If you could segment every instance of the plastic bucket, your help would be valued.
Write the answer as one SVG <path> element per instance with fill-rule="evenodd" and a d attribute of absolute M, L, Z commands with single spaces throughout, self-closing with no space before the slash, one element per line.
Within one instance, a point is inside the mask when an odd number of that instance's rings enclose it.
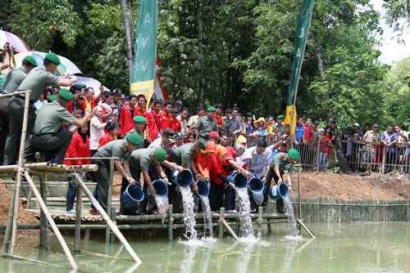
<path fill-rule="evenodd" d="M 196 184 L 198 188 L 198 195 L 202 197 L 208 197 L 209 193 L 209 189 L 208 184 L 207 182 L 203 180 L 198 180 Z"/>
<path fill-rule="evenodd" d="M 163 197 L 167 197 L 168 195 L 168 187 L 166 183 L 162 180 L 156 179 L 158 180 L 154 180 L 152 184 L 155 189 L 157 195 Z"/>
<path fill-rule="evenodd" d="M 144 193 L 139 184 L 129 184 L 126 189 L 122 195 L 122 199 L 121 201 L 124 208 L 131 209 L 136 207 L 144 198 Z"/>
<path fill-rule="evenodd" d="M 265 187 L 263 181 L 257 178 L 251 178 L 248 182 L 248 188 L 251 193 L 254 200 L 257 205 L 261 205 L 263 203 L 264 197 L 264 193 L 263 195 L 264 189 Z"/>
<path fill-rule="evenodd" d="M 235 186 L 235 187 L 240 188 L 245 188 L 247 185 L 247 178 L 240 173 L 236 173 L 233 177 L 233 182 Z"/>
<path fill-rule="evenodd" d="M 288 194 L 289 190 L 287 184 L 283 183 L 281 183 L 281 184 L 273 186 L 269 189 L 269 196 L 273 199 L 275 200 L 285 198 L 289 195 Z"/>
<path fill-rule="evenodd" d="M 174 179 L 178 186 L 183 187 L 188 187 L 192 184 L 193 178 L 192 172 L 188 170 L 184 170 L 180 172 L 179 171 L 176 175 L 174 172 L 175 179 Z"/>

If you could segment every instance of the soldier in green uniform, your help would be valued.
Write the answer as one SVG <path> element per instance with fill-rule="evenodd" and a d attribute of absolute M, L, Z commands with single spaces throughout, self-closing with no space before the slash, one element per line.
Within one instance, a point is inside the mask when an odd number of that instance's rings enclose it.
<path fill-rule="evenodd" d="M 86 126 L 90 119 L 91 115 L 88 111 L 80 121 L 70 113 L 68 111 L 66 107 L 69 102 L 73 100 L 73 95 L 69 90 L 61 89 L 58 95 L 58 99 L 45 105 L 38 111 L 32 135 L 28 139 L 25 149 L 25 159 L 32 162 L 35 151 L 36 152 L 44 153 L 47 161 L 54 163 L 60 164 L 63 162 L 67 149 L 70 144 L 72 136 L 72 133 L 65 128 L 64 123 L 71 124 L 80 127 Z"/>
<path fill-rule="evenodd" d="M 144 149 L 139 149 L 132 152 L 129 158 L 129 161 L 124 161 L 124 168 L 131 173 L 132 178 L 134 178 L 133 181 L 123 181 L 121 192 L 121 196 L 129 184 L 130 183 L 139 183 L 144 190 L 145 193 L 149 192 L 149 195 L 146 195 L 148 200 L 146 200 L 151 208 L 153 208 L 155 203 L 154 198 L 156 192 L 153 186 L 151 176 L 163 180 L 168 181 L 166 176 L 160 164 L 165 161 L 167 157 L 167 152 L 162 148 L 158 148 L 152 149 L 146 148 Z M 136 211 L 131 211 L 121 208 L 121 212 L 124 214 L 135 214 Z M 145 209 L 146 202 L 142 202 L 141 206 L 144 211 Z M 148 207 L 147 209 L 148 213 L 150 210 Z M 151 171 L 154 170 L 155 174 Z"/>
<path fill-rule="evenodd" d="M 207 108 L 207 115 L 199 118 L 196 124 L 197 135 L 201 138 L 205 139 L 205 141 L 208 137 L 210 132 L 212 131 L 216 131 L 218 130 L 218 126 L 216 122 L 213 117 L 214 111 L 215 113 L 215 108 L 211 106 Z"/>
<path fill-rule="evenodd" d="M 27 134 L 31 135 L 35 120 L 35 110 L 33 104 L 39 99 L 40 95 L 44 93 L 45 88 L 50 85 L 53 86 L 59 85 L 60 86 L 70 86 L 78 79 L 74 76 L 68 78 L 62 77 L 58 77 L 53 74 L 56 71 L 57 67 L 60 63 L 59 57 L 55 54 L 50 52 L 45 56 L 44 63 L 45 69 L 38 67 L 32 69 L 25 79 L 21 83 L 17 89 L 19 91 L 31 90 L 30 98 L 29 117 L 27 128 Z M 14 164 L 17 160 L 17 154 L 22 127 L 24 112 L 24 105 L 25 95 L 17 95 L 11 99 L 8 105 L 9 117 L 9 131 L 6 142 L 4 165 Z"/>
<path fill-rule="evenodd" d="M 300 154 L 297 150 L 292 148 L 287 153 L 281 152 L 277 153 L 273 158 L 273 160 L 268 169 L 266 177 L 266 184 L 267 182 L 265 197 L 265 202 L 267 199 L 267 191 L 272 185 L 273 187 L 272 181 L 273 179 L 275 184 L 279 184 L 285 181 L 287 182 L 290 190 L 292 184 L 291 177 L 288 172 L 292 169 L 292 164 L 298 163 L 297 162 L 300 158 Z M 278 199 L 276 204 L 277 212 L 283 214 L 284 212 L 284 203 L 282 199 Z"/>
<path fill-rule="evenodd" d="M 125 170 L 122 164 L 123 160 L 127 161 L 131 152 L 142 147 L 143 141 L 142 137 L 136 133 L 132 133 L 127 135 L 126 139 L 114 140 L 99 148 L 93 157 L 92 163 L 97 164 L 99 168 L 95 175 L 97 185 L 94 192 L 94 195 L 104 209 L 107 210 L 108 193 L 109 185 L 110 167 L 109 160 L 98 159 L 104 157 L 116 157 L 114 164 L 116 170 L 131 183 L 135 183 L 135 181 L 128 170 Z M 90 214 L 98 214 L 97 210 L 92 206 L 90 210 Z"/>
<path fill-rule="evenodd" d="M 14 92 L 27 75 L 33 68 L 37 66 L 35 59 L 31 56 L 26 56 L 22 62 L 22 67 L 19 68 L 8 73 L 5 80 L 4 91 L 5 94 L 9 94 Z M 8 134 L 9 128 L 9 123 L 8 104 L 11 98 L 7 97 L 8 98 L 0 98 L 0 164 L 1 166 L 3 161 L 4 155 L 4 150 L 6 138 Z"/>

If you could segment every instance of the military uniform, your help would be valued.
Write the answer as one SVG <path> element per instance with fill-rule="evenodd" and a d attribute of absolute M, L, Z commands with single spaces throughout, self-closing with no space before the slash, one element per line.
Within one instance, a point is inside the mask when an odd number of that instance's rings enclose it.
<path fill-rule="evenodd" d="M 127 139 L 121 139 L 119 140 L 114 140 L 99 148 L 93 157 L 92 163 L 98 165 L 98 170 L 95 174 L 95 178 L 97 183 L 94 193 L 94 195 L 99 202 L 102 207 L 106 210 L 107 206 L 109 185 L 110 167 L 109 160 L 103 160 L 98 157 L 115 157 L 119 158 L 118 161 L 120 161 L 129 156 L 127 144 Z"/>
<path fill-rule="evenodd" d="M 140 182 L 140 177 L 142 172 L 150 172 L 150 170 L 158 164 L 158 161 L 154 161 L 152 155 L 155 151 L 155 149 L 145 148 L 143 149 L 139 149 L 132 152 L 129 157 L 129 161 L 130 171 L 132 176 L 136 181 Z M 140 201 L 140 205 L 133 210 L 126 209 L 122 207 L 122 201 L 120 210 L 122 214 L 127 215 L 132 215 L 139 211 L 145 211 L 146 206 L 148 201 L 151 205 L 151 207 L 155 207 L 155 202 L 154 197 L 147 194 L 147 185 L 144 185 L 143 191 L 146 197 L 141 203 Z M 122 199 L 122 193 L 125 191 L 129 184 L 129 180 L 123 179 L 122 181 L 121 196 Z"/>
<path fill-rule="evenodd" d="M 67 149 L 70 144 L 72 136 L 72 133 L 66 129 L 63 125 L 64 122 L 71 123 L 77 119 L 67 111 L 66 107 L 62 106 L 58 101 L 54 101 L 43 106 L 38 112 L 33 131 L 33 134 L 30 136 L 26 145 L 25 154 L 25 158 L 29 160 L 33 158 L 34 153 L 37 151 L 44 153 L 46 157 L 46 160 L 59 164 L 63 162 Z M 67 90 L 60 90 L 60 99 L 69 101 L 74 96 Z M 66 94 L 67 98 L 64 97 Z"/>
<path fill-rule="evenodd" d="M 59 78 L 51 73 L 46 71 L 44 68 L 33 68 L 17 89 L 19 91 L 31 90 L 29 111 L 27 129 L 27 135 L 31 134 L 35 120 L 35 109 L 33 105 L 39 98 L 47 86 L 52 85 L 52 86 L 57 85 Z M 5 157 L 5 164 L 14 164 L 17 160 L 17 153 L 22 127 L 24 112 L 24 107 L 25 95 L 17 95 L 11 99 L 8 105 L 9 117 L 9 133 L 6 140 Z"/>
<path fill-rule="evenodd" d="M 217 124 L 213 118 L 207 116 L 203 116 L 199 118 L 196 124 L 196 128 L 198 131 L 199 137 L 206 139 L 211 131 L 216 131 L 219 129 L 218 128 Z"/>
<path fill-rule="evenodd" d="M 170 161 L 174 162 L 179 165 L 187 169 L 190 169 L 191 165 L 192 155 L 192 148 L 194 144 L 192 143 L 187 143 L 175 148 L 171 150 L 170 157 Z"/>
<path fill-rule="evenodd" d="M 8 97 L 6 98 L 0 98 L 0 163 L 3 161 L 5 144 L 6 140 L 9 130 L 9 124 L 8 103 L 12 99 Z M 14 92 L 27 75 L 27 70 L 23 67 L 12 71 L 7 74 L 4 87 L 4 93 L 9 94 Z"/>

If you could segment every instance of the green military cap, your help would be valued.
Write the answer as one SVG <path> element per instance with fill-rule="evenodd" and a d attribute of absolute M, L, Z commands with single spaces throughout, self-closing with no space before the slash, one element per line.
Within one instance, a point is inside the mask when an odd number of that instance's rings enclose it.
<path fill-rule="evenodd" d="M 54 53 L 53 52 L 49 52 L 48 54 L 47 52 L 45 59 L 46 59 L 52 63 L 56 65 L 60 65 L 60 60 L 58 56 Z"/>
<path fill-rule="evenodd" d="M 162 148 L 156 148 L 154 152 L 154 155 L 159 162 L 162 162 L 166 160 L 167 156 L 167 152 Z"/>
<path fill-rule="evenodd" d="M 74 98 L 74 96 L 69 90 L 65 89 L 60 89 L 59 92 L 59 98 L 65 101 L 72 101 Z"/>
<path fill-rule="evenodd" d="M 35 59 L 30 55 L 29 55 L 25 57 L 22 62 L 24 64 L 26 63 L 34 67 L 37 67 L 37 63 Z"/>
<path fill-rule="evenodd" d="M 134 122 L 136 123 L 145 124 L 146 122 L 146 118 L 142 116 L 135 116 L 133 119 Z"/>
<path fill-rule="evenodd" d="M 289 150 L 288 155 L 290 159 L 294 160 L 298 160 L 300 159 L 300 155 L 299 151 L 296 151 L 298 150 L 292 148 L 292 149 Z"/>
<path fill-rule="evenodd" d="M 284 119 L 284 115 L 279 115 L 278 114 L 277 119 Z"/>
<path fill-rule="evenodd" d="M 139 135 L 141 134 L 135 133 L 132 133 L 128 134 L 128 135 L 126 139 L 129 143 L 135 146 L 141 146 L 143 142 L 143 140 L 141 136 Z"/>
<path fill-rule="evenodd" d="M 50 102 L 54 102 L 56 100 L 56 96 L 54 95 L 50 95 L 48 99 Z"/>
<path fill-rule="evenodd" d="M 211 106 L 210 105 L 207 109 L 207 112 L 215 112 L 215 107 Z"/>

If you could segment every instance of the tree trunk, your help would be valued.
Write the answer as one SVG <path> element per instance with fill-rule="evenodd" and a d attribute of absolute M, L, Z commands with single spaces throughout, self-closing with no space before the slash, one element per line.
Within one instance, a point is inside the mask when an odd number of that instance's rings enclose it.
<path fill-rule="evenodd" d="M 133 43 L 133 38 L 131 26 L 130 11 L 129 7 L 128 0 L 121 0 L 120 3 L 123 16 L 124 29 L 126 37 L 127 54 L 127 58 L 129 73 L 129 79 L 131 82 L 131 79 L 133 71 L 134 64 Z"/>

